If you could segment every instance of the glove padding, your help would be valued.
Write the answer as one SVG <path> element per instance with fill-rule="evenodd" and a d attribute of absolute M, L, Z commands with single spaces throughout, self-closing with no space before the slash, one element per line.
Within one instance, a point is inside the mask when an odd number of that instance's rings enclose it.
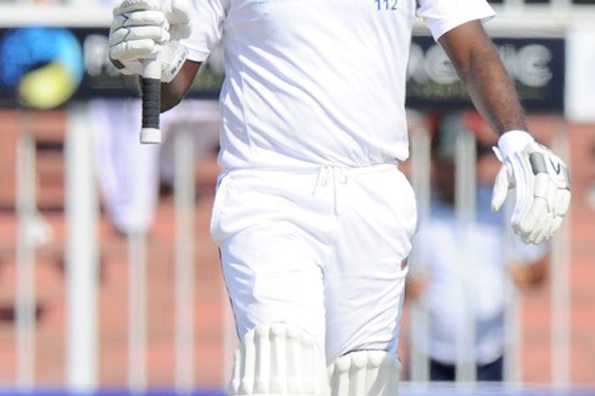
<path fill-rule="evenodd" d="M 189 37 L 191 32 L 190 18 L 192 6 L 187 0 L 160 1 L 156 0 L 124 0 L 122 4 L 113 9 L 114 17 L 110 31 L 109 44 L 109 59 L 121 73 L 128 75 L 141 75 L 143 69 L 142 60 L 158 58 L 161 64 L 162 73 L 161 80 L 165 82 L 171 82 L 182 67 L 186 58 L 187 52 L 180 40 Z"/>
<path fill-rule="evenodd" d="M 560 226 L 569 208 L 571 197 L 569 176 L 567 167 L 563 161 L 547 148 L 537 143 L 527 132 L 513 131 L 503 135 L 499 143 L 499 148 L 493 148 L 503 165 L 497 176 L 493 193 L 492 208 L 495 212 L 501 208 L 508 194 L 508 189 L 516 188 L 516 199 L 512 219 L 512 228 L 522 239 L 526 243 L 538 244 L 545 240 L 549 240 Z M 503 139 L 508 141 L 503 144 Z M 517 140 L 511 144 L 511 140 Z"/>

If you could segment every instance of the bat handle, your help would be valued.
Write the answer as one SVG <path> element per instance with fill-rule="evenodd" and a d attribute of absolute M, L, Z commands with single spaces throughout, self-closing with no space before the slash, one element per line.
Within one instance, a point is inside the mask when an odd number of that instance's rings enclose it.
<path fill-rule="evenodd" d="M 140 135 L 140 142 L 143 144 L 159 144 L 162 140 L 162 134 L 160 128 L 161 87 L 161 66 L 158 59 L 151 59 L 143 61 L 142 88 L 142 127 Z"/>

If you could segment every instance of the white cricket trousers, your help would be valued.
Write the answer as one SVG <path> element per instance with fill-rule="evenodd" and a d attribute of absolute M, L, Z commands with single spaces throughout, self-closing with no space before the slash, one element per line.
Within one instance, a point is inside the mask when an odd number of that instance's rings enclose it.
<path fill-rule="evenodd" d="M 417 215 L 414 193 L 408 181 L 394 163 L 360 168 L 342 168 L 326 166 L 309 170 L 280 170 L 246 169 L 227 171 L 220 176 L 211 223 L 211 233 L 220 250 L 224 276 L 234 312 L 238 334 L 242 339 L 248 331 L 259 325 L 282 322 L 299 327 L 314 337 L 325 350 L 329 365 L 336 357 L 357 350 L 395 350 L 397 343 L 407 269 L 404 262 L 411 250 L 411 240 L 416 227 Z"/>

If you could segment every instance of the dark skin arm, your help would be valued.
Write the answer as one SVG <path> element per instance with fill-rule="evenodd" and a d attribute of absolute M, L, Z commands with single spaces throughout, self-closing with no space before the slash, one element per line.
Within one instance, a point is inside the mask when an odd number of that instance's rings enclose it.
<path fill-rule="evenodd" d="M 528 130 L 525 116 L 515 88 L 502 63 L 495 47 L 483 28 L 480 22 L 476 20 L 464 24 L 455 28 L 441 36 L 438 40 L 452 62 L 459 76 L 463 82 L 475 106 L 496 132 L 500 135 L 509 130 Z"/>
<path fill-rule="evenodd" d="M 179 104 L 180 102 L 189 91 L 196 75 L 200 69 L 201 63 L 190 61 L 186 61 L 172 82 L 168 83 L 162 83 L 161 88 L 161 112 L 167 111 Z"/>

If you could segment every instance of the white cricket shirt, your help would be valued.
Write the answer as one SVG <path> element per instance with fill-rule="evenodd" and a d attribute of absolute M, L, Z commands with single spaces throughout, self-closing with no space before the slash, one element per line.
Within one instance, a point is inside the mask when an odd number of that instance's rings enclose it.
<path fill-rule="evenodd" d="M 225 168 L 269 167 L 290 168 L 325 164 L 338 166 L 355 167 L 406 160 L 408 156 L 408 140 L 404 106 L 406 74 L 412 30 L 416 15 L 422 17 L 435 38 L 464 22 L 493 16 L 493 10 L 485 0 L 344 0 L 194 0 L 193 34 L 185 43 L 189 51 L 189 60 L 204 61 L 211 50 L 221 41 L 224 49 L 226 77 L 220 98 L 223 123 L 221 138 L 220 164 Z"/>

